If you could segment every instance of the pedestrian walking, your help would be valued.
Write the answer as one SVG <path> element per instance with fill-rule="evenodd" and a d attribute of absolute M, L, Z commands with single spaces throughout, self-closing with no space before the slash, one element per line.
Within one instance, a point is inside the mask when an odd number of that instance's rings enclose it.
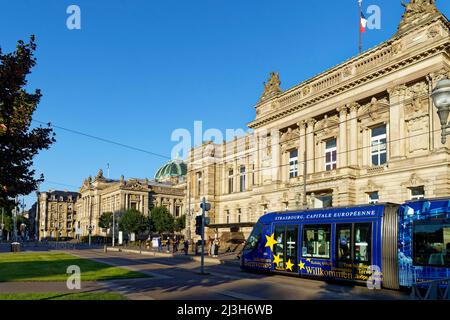
<path fill-rule="evenodd" d="M 188 255 L 189 245 L 189 240 L 186 239 L 184 242 L 184 247 L 185 255 Z"/>
<path fill-rule="evenodd" d="M 216 244 L 215 240 L 213 240 L 211 246 L 211 256 L 213 257 L 215 256 L 215 252 Z"/>
<path fill-rule="evenodd" d="M 174 237 L 173 242 L 173 253 L 176 253 L 178 250 L 178 241 L 176 237 Z"/>
<path fill-rule="evenodd" d="M 167 241 L 167 253 L 170 253 L 170 238 L 168 238 Z"/>
<path fill-rule="evenodd" d="M 208 255 L 211 256 L 212 254 L 212 245 L 213 243 L 211 238 L 209 238 L 208 243 Z"/>
<path fill-rule="evenodd" d="M 218 257 L 219 250 L 220 246 L 220 242 L 219 239 L 215 239 L 214 242 L 215 242 L 214 245 L 214 257 Z"/>
<path fill-rule="evenodd" d="M 162 240 L 160 236 L 158 239 L 158 251 L 161 252 L 162 252 Z"/>

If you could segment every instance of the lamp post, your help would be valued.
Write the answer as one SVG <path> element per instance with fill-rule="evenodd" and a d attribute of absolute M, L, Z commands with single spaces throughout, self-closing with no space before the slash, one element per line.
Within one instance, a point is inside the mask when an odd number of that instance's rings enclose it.
<path fill-rule="evenodd" d="M 450 128 L 450 124 L 448 123 L 448 119 L 450 112 L 450 80 L 446 79 L 441 79 L 437 84 L 431 94 L 431 97 L 435 106 L 437 110 L 441 125 L 441 140 L 442 144 L 446 144 L 446 136 L 450 135 L 450 131 L 446 130 Z"/>

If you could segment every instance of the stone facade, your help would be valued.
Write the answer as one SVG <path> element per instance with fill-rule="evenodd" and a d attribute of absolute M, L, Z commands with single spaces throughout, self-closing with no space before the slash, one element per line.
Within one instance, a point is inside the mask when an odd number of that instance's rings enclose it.
<path fill-rule="evenodd" d="M 126 180 L 123 176 L 118 180 L 113 180 L 105 178 L 101 169 L 95 178 L 90 177 L 85 180 L 80 190 L 80 196 L 76 204 L 77 214 L 77 227 L 81 229 L 81 236 L 85 236 L 89 235 L 89 228 L 91 225 L 93 237 L 95 235 L 106 236 L 105 230 L 99 228 L 98 224 L 100 216 L 106 212 L 118 212 L 125 211 L 129 209 L 135 209 L 141 212 L 145 215 L 149 215 L 150 210 L 155 206 L 165 206 L 173 216 L 177 217 L 183 214 L 183 210 L 184 188 L 173 184 L 169 182 L 163 182 L 146 179 L 130 179 Z"/>
<path fill-rule="evenodd" d="M 75 222 L 77 217 L 76 202 L 79 196 L 79 194 L 75 192 L 61 191 L 50 191 L 46 192 L 38 192 L 37 208 L 39 217 L 38 223 L 39 225 L 39 239 L 51 238 L 54 239 L 64 237 L 68 237 L 73 238 L 75 235 Z"/>
<path fill-rule="evenodd" d="M 272 74 L 256 107 L 256 118 L 248 124 L 253 133 L 222 144 L 207 143 L 191 150 L 188 160 L 187 199 L 193 209 L 192 220 L 200 211 L 199 205 L 203 195 L 213 207 L 209 213 L 212 225 L 208 232 L 222 234 L 238 230 L 246 236 L 251 229 L 247 225 L 255 222 L 263 213 L 326 206 L 346 206 L 379 201 L 401 203 L 412 198 L 423 197 L 432 198 L 450 195 L 449 144 L 441 144 L 439 119 L 429 95 L 439 79 L 450 76 L 450 23 L 437 9 L 432 0 L 413 0 L 408 5 L 398 30 L 392 38 L 374 48 L 288 90 L 282 92 L 278 73 Z M 195 222 L 191 221 L 192 233 Z"/>

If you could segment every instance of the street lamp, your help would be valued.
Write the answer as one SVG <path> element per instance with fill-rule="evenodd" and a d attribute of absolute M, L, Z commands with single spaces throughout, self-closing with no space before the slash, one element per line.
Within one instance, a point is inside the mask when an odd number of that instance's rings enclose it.
<path fill-rule="evenodd" d="M 446 79 L 441 79 L 437 84 L 431 94 L 432 99 L 437 110 L 441 125 L 441 140 L 442 144 L 446 144 L 446 136 L 450 134 L 450 132 L 446 130 L 450 128 L 450 124 L 447 123 L 450 110 L 450 80 Z"/>

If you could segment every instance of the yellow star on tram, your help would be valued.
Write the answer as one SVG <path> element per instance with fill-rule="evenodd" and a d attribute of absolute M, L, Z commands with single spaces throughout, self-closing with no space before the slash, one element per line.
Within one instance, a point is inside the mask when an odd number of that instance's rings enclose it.
<path fill-rule="evenodd" d="M 294 271 L 292 269 L 292 267 L 295 265 L 291 262 L 290 258 L 286 263 L 286 270 Z"/>
<path fill-rule="evenodd" d="M 300 261 L 300 263 L 298 265 L 300 269 L 301 270 L 305 269 L 305 263 L 302 261 Z"/>
<path fill-rule="evenodd" d="M 273 246 L 277 244 L 278 242 L 274 239 L 274 235 L 273 233 L 270 237 L 266 235 L 266 243 L 265 247 L 270 247 L 270 250 L 273 251 Z"/>
<path fill-rule="evenodd" d="M 280 262 L 281 262 L 280 255 L 280 254 L 277 255 L 274 255 L 274 259 L 273 263 L 277 265 L 278 267 Z"/>
<path fill-rule="evenodd" d="M 311 259 L 309 258 L 306 259 L 307 262 L 311 262 Z"/>

